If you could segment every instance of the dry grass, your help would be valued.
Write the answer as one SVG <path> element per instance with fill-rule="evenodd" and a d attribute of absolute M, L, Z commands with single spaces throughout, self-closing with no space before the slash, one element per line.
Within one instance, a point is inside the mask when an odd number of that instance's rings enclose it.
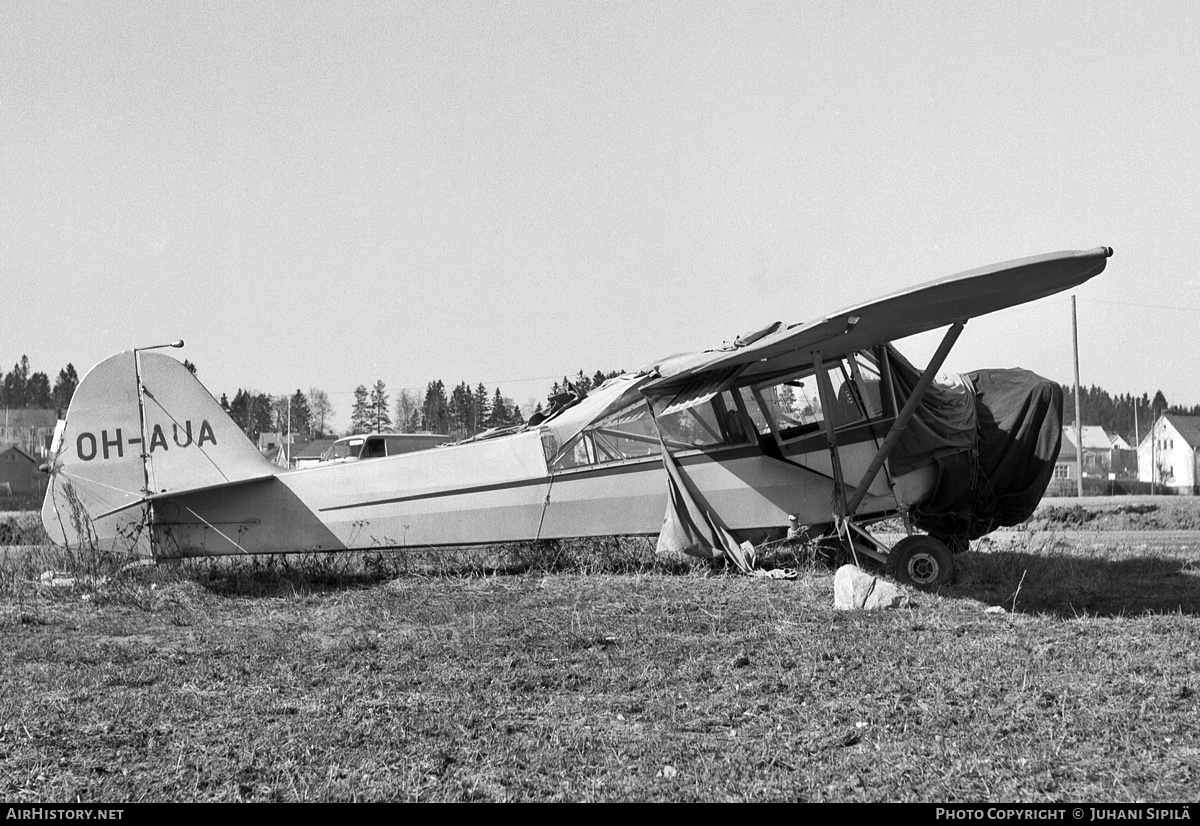
<path fill-rule="evenodd" d="M 914 610 L 844 614 L 831 608 L 832 573 L 825 565 L 802 563 L 796 581 L 750 579 L 677 560 L 657 560 L 644 540 L 432 552 L 196 562 L 123 570 L 115 559 L 87 563 L 107 583 L 47 589 L 0 564 L 0 797 L 9 800 L 480 800 L 1187 801 L 1200 789 L 1200 645 L 1195 614 L 1200 604 L 1200 554 L 1177 548 L 1072 548 L 1051 533 L 1021 531 L 964 556 L 957 585 L 917 597 Z"/>

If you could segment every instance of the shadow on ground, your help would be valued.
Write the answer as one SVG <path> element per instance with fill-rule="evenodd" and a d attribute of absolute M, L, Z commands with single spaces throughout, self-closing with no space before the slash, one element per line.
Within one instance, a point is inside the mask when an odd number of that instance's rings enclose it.
<path fill-rule="evenodd" d="M 968 597 L 1019 613 L 1055 615 L 1065 617 L 1095 616 L 1106 617 L 1153 614 L 1200 615 L 1200 560 L 1150 553 L 1110 558 L 1079 551 L 1068 552 L 1052 546 L 1049 550 L 985 550 L 966 553 L 958 558 L 958 581 L 944 590 L 947 595 Z"/>

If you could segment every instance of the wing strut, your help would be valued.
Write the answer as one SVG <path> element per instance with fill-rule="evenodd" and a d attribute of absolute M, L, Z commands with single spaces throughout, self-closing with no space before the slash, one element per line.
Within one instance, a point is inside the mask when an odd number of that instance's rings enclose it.
<path fill-rule="evenodd" d="M 846 504 L 845 510 L 842 516 L 847 517 L 853 514 L 861 503 L 882 466 L 899 440 L 965 325 L 965 321 L 960 321 L 951 325 L 913 390 L 904 407 L 900 412 L 857 487 Z"/>

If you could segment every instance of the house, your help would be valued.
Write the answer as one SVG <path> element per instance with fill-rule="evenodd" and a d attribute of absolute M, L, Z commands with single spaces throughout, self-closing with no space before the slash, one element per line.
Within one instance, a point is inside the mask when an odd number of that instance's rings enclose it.
<path fill-rule="evenodd" d="M 58 412 L 53 409 L 12 409 L 6 408 L 0 418 L 0 444 L 8 444 L 20 446 L 27 455 L 42 461 L 48 456 L 50 446 L 58 420 Z"/>
<path fill-rule="evenodd" d="M 1168 488 L 1179 493 L 1194 494 L 1200 491 L 1200 469 L 1198 465 L 1198 450 L 1200 446 L 1200 416 L 1189 416 L 1167 413 L 1160 416 L 1138 446 L 1139 480 Z"/>
<path fill-rule="evenodd" d="M 38 469 L 40 462 L 21 447 L 13 444 L 0 444 L 0 495 L 25 495 L 41 488 L 42 477 Z"/>
<path fill-rule="evenodd" d="M 296 467 L 296 455 L 302 451 L 313 439 L 309 434 L 282 434 L 275 432 L 264 432 L 259 434 L 257 446 L 261 453 L 270 461 L 282 467 Z"/>
<path fill-rule="evenodd" d="M 1083 442 L 1083 479 L 1119 480 L 1124 479 L 1133 480 L 1137 475 L 1137 455 L 1120 436 L 1108 434 L 1101 426 L 1085 425 L 1080 428 Z M 1054 480 L 1059 483 L 1067 482 L 1074 483 L 1078 480 L 1077 459 L 1079 453 L 1075 425 L 1065 425 L 1063 429 L 1063 436 L 1059 455 L 1055 462 Z"/>

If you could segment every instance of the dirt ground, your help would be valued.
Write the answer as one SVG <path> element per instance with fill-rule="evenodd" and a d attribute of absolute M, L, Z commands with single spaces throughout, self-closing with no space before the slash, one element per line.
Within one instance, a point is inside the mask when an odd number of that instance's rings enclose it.
<path fill-rule="evenodd" d="M 1200 531 L 1200 497 L 1180 496 L 1117 496 L 1119 497 L 1045 498 L 1026 525 L 1030 529 L 1057 529 L 1113 531 Z"/>

